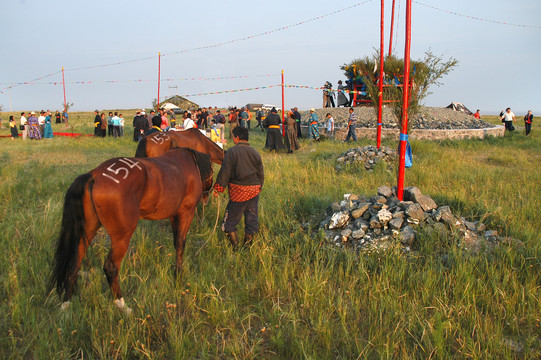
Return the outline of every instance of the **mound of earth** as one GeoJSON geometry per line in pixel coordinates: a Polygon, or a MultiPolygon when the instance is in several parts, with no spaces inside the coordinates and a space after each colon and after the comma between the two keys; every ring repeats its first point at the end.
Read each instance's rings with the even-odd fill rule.
{"type": "MultiPolygon", "coordinates": [[[[494,125],[477,119],[470,115],[447,108],[429,107],[421,107],[420,112],[412,119],[408,119],[411,123],[411,129],[439,129],[443,130],[460,129],[481,129],[494,127],[494,125]]],[[[348,108],[330,108],[314,109],[321,125],[326,121],[326,114],[329,113],[333,116],[337,128],[346,126],[349,115],[348,108]]],[[[377,123],[377,114],[372,107],[363,106],[354,108],[359,120],[356,127],[362,127],[375,128],[377,123]]],[[[382,120],[383,128],[399,128],[399,122],[390,107],[384,106],[382,120]]],[[[310,114],[308,110],[301,112],[303,125],[307,122],[310,114]]]]}

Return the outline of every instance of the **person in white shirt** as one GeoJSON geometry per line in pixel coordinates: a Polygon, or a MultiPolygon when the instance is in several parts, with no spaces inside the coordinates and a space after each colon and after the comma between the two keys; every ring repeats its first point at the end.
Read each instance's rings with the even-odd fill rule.
{"type": "Polygon", "coordinates": [[[40,112],[40,116],[38,118],[38,122],[40,130],[40,131],[42,138],[44,133],[45,119],[45,113],[43,110],[40,112]]]}
{"type": "Polygon", "coordinates": [[[326,135],[332,138],[334,138],[334,120],[331,114],[329,113],[326,114],[327,119],[326,126],[326,135]]]}
{"type": "Polygon", "coordinates": [[[516,122],[515,114],[510,110],[512,109],[508,107],[505,112],[501,118],[505,125],[505,130],[510,132],[515,130],[514,125],[513,127],[513,122],[516,122]]]}
{"type": "Polygon", "coordinates": [[[24,127],[22,130],[22,139],[25,140],[26,140],[28,132],[28,127],[27,120],[25,116],[25,112],[22,112],[21,115],[20,121],[20,125],[24,127]]]}
{"type": "Polygon", "coordinates": [[[189,113],[186,113],[186,118],[183,123],[183,126],[184,130],[185,130],[196,127],[194,122],[191,118],[191,113],[187,112],[189,113]]]}

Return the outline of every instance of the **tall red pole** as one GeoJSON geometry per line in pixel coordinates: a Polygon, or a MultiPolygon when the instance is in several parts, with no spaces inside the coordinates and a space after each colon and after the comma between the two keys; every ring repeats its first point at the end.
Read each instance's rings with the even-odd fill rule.
{"type": "Polygon", "coordinates": [[[411,8],[412,0],[406,0],[406,22],[405,41],[404,64],[404,71],[402,115],[399,150],[399,169],[397,189],[397,196],[399,200],[403,200],[404,181],[405,169],[405,158],[407,142],[408,138],[407,129],[408,118],[407,114],[409,99],[410,56],[411,36],[411,8]]]}
{"type": "Polygon", "coordinates": [[[390,36],[389,47],[389,51],[388,56],[392,55],[392,47],[393,31],[394,23],[395,5],[395,1],[397,0],[393,0],[392,5],[392,11],[390,27],[390,36]]]}
{"type": "Polygon", "coordinates": [[[67,107],[66,97],[65,82],[64,73],[64,69],[62,66],[62,80],[63,88],[64,106],[64,111],[66,114],[65,118],[66,124],[67,126],[68,124],[67,107]]]}
{"type": "Polygon", "coordinates": [[[157,110],[159,109],[160,99],[160,91],[161,73],[161,54],[159,51],[159,56],[158,73],[158,87],[157,104],[157,110]]]}
{"type": "Polygon", "coordinates": [[[382,116],[382,106],[383,98],[382,94],[383,88],[383,83],[384,61],[384,0],[381,0],[381,4],[380,39],[380,61],[378,95],[378,110],[377,133],[377,149],[379,149],[381,145],[381,138],[382,116]]]}
{"type": "Polygon", "coordinates": [[[284,83],[284,71],[282,68],[281,75],[281,79],[282,97],[282,123],[283,137],[285,137],[285,129],[284,120],[285,118],[284,113],[285,115],[284,97],[285,90],[284,83]]]}
{"type": "Polygon", "coordinates": [[[62,66],[62,79],[63,89],[64,105],[64,110],[68,110],[66,108],[66,97],[65,82],[64,73],[64,69],[62,66]]]}

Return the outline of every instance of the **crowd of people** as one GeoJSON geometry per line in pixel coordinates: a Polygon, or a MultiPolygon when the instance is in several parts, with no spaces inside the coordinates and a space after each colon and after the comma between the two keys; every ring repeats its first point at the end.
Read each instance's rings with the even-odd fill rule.
{"type": "Polygon", "coordinates": [[[11,139],[13,140],[19,136],[19,130],[22,131],[22,139],[25,140],[28,138],[36,140],[39,140],[43,138],[48,139],[52,138],[54,136],[51,123],[52,119],[51,112],[42,110],[40,112],[38,117],[35,111],[30,112],[28,119],[25,112],[21,112],[21,114],[18,127],[16,120],[12,114],[9,118],[9,124],[11,135],[11,139]]]}
{"type": "MultiPolygon", "coordinates": [[[[182,121],[177,122],[175,113],[170,110],[160,109],[156,112],[152,109],[148,115],[144,109],[137,111],[133,121],[133,141],[137,142],[144,137],[156,132],[185,130],[191,128],[197,128],[210,131],[211,140],[224,144],[226,135],[230,140],[234,139],[233,132],[236,127],[242,127],[249,131],[257,129],[267,132],[265,148],[277,152],[285,148],[289,155],[300,148],[299,139],[303,137],[301,129],[302,118],[296,106],[285,114],[284,119],[278,114],[279,110],[274,107],[268,111],[262,108],[249,109],[245,107],[230,107],[227,114],[223,115],[220,109],[210,107],[197,109],[192,112],[186,110],[182,114],[182,121]],[[252,117],[255,117],[256,125],[252,124],[252,117]],[[229,128],[226,134],[226,124],[229,128]]],[[[124,131],[124,120],[122,114],[110,113],[106,120],[105,115],[96,111],[95,126],[95,136],[122,136],[124,131]]],[[[320,126],[323,126],[327,138],[335,139],[335,120],[329,112],[321,123],[314,109],[311,109],[308,121],[308,138],[314,141],[320,141],[320,126]]],[[[355,132],[357,117],[353,108],[350,108],[347,129],[348,134],[344,141],[351,139],[357,140],[355,132]]]]}

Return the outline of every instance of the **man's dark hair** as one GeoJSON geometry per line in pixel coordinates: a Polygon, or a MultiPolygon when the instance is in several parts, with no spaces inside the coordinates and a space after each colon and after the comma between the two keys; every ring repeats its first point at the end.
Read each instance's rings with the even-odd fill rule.
{"type": "Polygon", "coordinates": [[[153,126],[160,127],[162,121],[161,118],[162,117],[156,116],[152,118],[152,122],[153,126]]]}
{"type": "Polygon", "coordinates": [[[243,140],[248,141],[249,137],[249,134],[248,129],[240,126],[238,126],[234,128],[232,132],[234,136],[239,138],[239,140],[243,140]]]}

